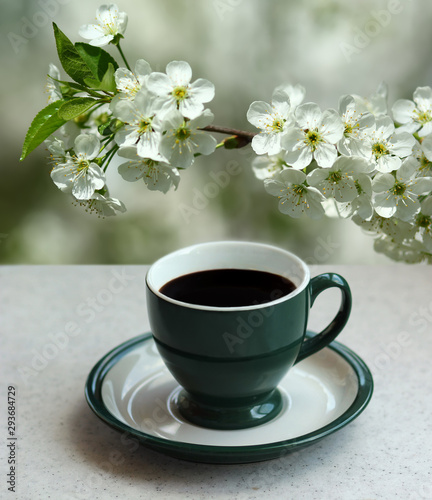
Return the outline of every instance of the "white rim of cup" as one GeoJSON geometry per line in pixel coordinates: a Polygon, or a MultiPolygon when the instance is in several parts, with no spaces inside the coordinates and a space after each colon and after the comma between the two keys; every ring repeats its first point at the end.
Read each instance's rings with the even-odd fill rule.
{"type": "MultiPolygon", "coordinates": [[[[218,241],[202,243],[179,249],[168,254],[155,261],[147,272],[145,280],[147,286],[155,295],[164,300],[173,304],[199,310],[224,312],[245,311],[266,308],[278,304],[290,299],[299,294],[305,289],[310,280],[310,271],[307,265],[296,255],[286,250],[269,244],[244,241],[236,241],[229,240],[225,241],[218,241]],[[152,275],[156,272],[157,266],[163,265],[167,261],[175,256],[193,252],[195,250],[218,245],[239,245],[252,246],[279,252],[294,261],[300,266],[304,273],[304,278],[294,291],[275,300],[255,305],[226,307],[218,306],[211,306],[188,303],[174,299],[160,292],[159,288],[171,280],[166,281],[158,287],[155,287],[152,281],[154,280],[152,275]]],[[[187,270],[185,273],[175,275],[172,279],[191,273],[187,270]]],[[[276,272],[274,274],[284,275],[276,272]]],[[[211,269],[211,266],[205,269],[211,269]]],[[[242,268],[245,269],[253,269],[251,268],[242,268]]]]}

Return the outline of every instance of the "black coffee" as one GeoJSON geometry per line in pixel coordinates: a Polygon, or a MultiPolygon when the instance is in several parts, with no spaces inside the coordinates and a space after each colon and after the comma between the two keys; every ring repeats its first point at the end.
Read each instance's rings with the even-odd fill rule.
{"type": "Polygon", "coordinates": [[[296,289],[295,285],[287,278],[263,271],[235,269],[218,269],[196,272],[178,277],[168,282],[160,288],[160,292],[169,297],[183,302],[200,305],[223,307],[245,306],[270,302],[290,293],[296,289]]]}

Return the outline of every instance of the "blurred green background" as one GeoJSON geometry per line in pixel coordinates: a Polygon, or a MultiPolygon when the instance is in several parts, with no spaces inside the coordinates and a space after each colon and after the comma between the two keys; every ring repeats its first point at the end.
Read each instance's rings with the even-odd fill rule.
{"type": "MultiPolygon", "coordinates": [[[[25,133],[35,114],[46,105],[45,83],[49,62],[59,65],[51,27],[52,20],[74,41],[83,41],[78,34],[79,26],[94,21],[96,9],[102,2],[90,0],[0,0],[1,66],[1,117],[0,263],[49,264],[148,263],[175,248],[203,241],[227,239],[243,239],[270,242],[294,251],[311,264],[334,263],[390,263],[388,259],[373,252],[373,240],[350,221],[327,219],[318,222],[307,219],[293,220],[278,212],[276,199],[266,194],[262,184],[251,172],[252,150],[218,151],[210,157],[199,158],[191,168],[184,172],[178,190],[165,195],[147,190],[143,182],[127,183],[120,178],[113,163],[107,174],[111,195],[122,200],[129,210],[126,214],[101,220],[85,213],[56,188],[50,178],[46,150],[41,146],[22,163],[18,162],[25,133]],[[212,190],[213,177],[232,161],[238,162],[240,173],[230,177],[227,186],[212,190]]],[[[187,60],[193,68],[195,78],[207,78],[216,85],[216,97],[209,106],[215,115],[215,124],[252,130],[245,117],[249,104],[255,100],[269,100],[274,87],[282,83],[302,83],[307,89],[306,101],[316,101],[320,106],[337,108],[339,96],[345,93],[372,94],[382,80],[389,84],[389,104],[402,97],[410,98],[414,88],[432,83],[432,67],[432,3],[425,0],[397,1],[293,0],[120,0],[116,4],[129,15],[129,25],[122,45],[132,65],[137,58],[147,59],[155,70],[162,71],[170,60],[187,60]]],[[[107,48],[117,58],[114,47],[107,48]]]]}

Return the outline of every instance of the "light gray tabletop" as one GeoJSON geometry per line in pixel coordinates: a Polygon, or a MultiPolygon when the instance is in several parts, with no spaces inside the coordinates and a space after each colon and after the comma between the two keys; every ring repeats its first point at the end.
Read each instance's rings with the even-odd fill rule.
{"type": "MultiPolygon", "coordinates": [[[[411,500],[432,499],[432,370],[432,266],[313,266],[312,275],[327,271],[340,272],[349,282],[353,291],[354,306],[350,321],[338,339],[363,358],[374,374],[375,390],[372,400],[364,412],[348,426],[300,452],[271,461],[241,465],[208,465],[178,460],[120,440],[120,434],[108,427],[91,412],[84,398],[84,383],[93,365],[112,348],[132,337],[149,330],[145,300],[144,278],[147,267],[94,266],[64,267],[0,267],[1,321],[1,457],[8,458],[6,419],[8,385],[16,388],[17,431],[16,436],[16,495],[7,491],[8,464],[2,459],[1,498],[37,499],[129,499],[180,498],[203,499],[219,498],[240,499],[286,498],[301,499],[396,499],[411,500]]],[[[330,290],[313,308],[312,327],[318,328],[334,313],[336,298],[330,290]]]]}

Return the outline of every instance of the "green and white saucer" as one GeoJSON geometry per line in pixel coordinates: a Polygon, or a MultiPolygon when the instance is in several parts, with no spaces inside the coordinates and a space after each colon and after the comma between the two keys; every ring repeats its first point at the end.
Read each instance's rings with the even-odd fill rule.
{"type": "Polygon", "coordinates": [[[367,366],[353,351],[335,341],[328,347],[295,365],[281,382],[279,388],[283,396],[283,408],[276,418],[259,426],[240,430],[215,430],[197,426],[185,420],[177,410],[176,398],[181,388],[168,371],[160,357],[150,333],[128,340],[108,353],[94,366],[87,379],[85,392],[88,403],[97,416],[110,426],[135,438],[151,449],[185,460],[210,463],[241,463],[254,462],[276,458],[314,443],[340,429],[352,421],[364,410],[371,398],[373,390],[373,378],[367,366]]]}

